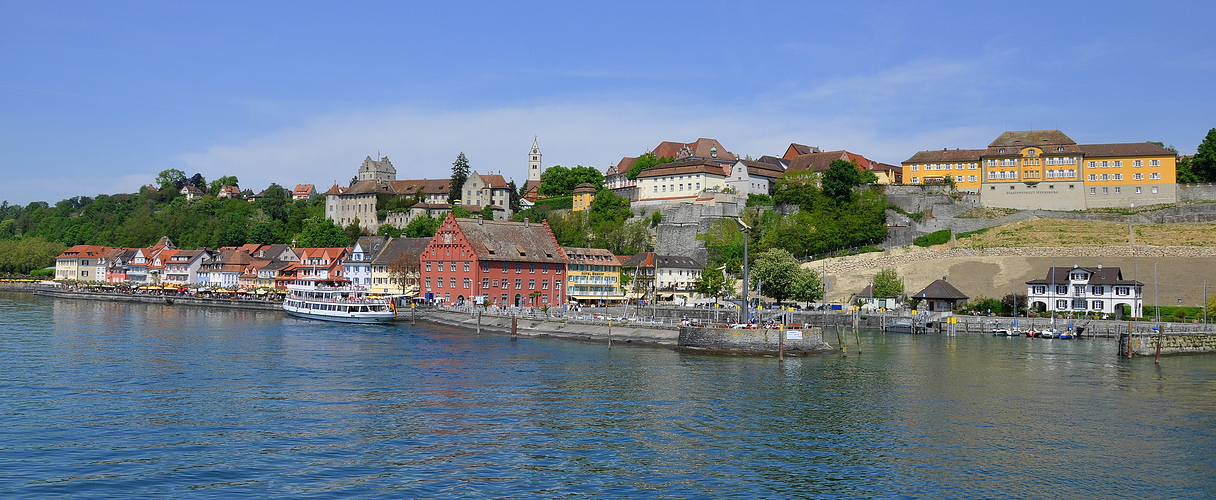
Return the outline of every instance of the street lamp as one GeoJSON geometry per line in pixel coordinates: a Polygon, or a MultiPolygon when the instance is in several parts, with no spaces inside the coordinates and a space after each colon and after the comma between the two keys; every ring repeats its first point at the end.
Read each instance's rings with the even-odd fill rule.
{"type": "Polygon", "coordinates": [[[735,222],[740,226],[744,236],[744,252],[743,275],[743,300],[744,324],[750,323],[750,304],[748,300],[749,276],[749,255],[748,248],[749,232],[751,227],[744,223],[741,218],[734,218],[735,222]]]}

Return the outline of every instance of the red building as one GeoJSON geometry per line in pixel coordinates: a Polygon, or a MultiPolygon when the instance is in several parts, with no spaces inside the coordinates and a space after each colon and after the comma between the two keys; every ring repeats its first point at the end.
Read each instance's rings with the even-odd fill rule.
{"type": "Polygon", "coordinates": [[[546,222],[540,224],[472,219],[457,219],[449,213],[420,257],[420,286],[422,296],[440,299],[449,304],[475,300],[476,296],[486,296],[486,305],[513,306],[558,306],[565,303],[566,257],[546,222]]]}

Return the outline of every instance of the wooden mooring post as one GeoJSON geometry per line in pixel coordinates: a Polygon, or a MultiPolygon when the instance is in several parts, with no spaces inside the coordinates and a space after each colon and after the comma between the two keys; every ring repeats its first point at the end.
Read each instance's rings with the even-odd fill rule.
{"type": "Polygon", "coordinates": [[[514,340],[516,339],[517,331],[517,316],[512,315],[511,324],[511,339],[514,340]]]}

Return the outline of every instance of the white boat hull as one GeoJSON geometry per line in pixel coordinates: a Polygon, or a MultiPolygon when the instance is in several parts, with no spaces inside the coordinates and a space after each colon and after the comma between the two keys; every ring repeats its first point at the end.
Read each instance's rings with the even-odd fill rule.
{"type": "Polygon", "coordinates": [[[284,308],[286,312],[294,316],[309,319],[349,323],[373,324],[378,323],[390,322],[396,319],[395,313],[343,313],[321,314],[314,312],[310,312],[288,309],[284,308]]]}

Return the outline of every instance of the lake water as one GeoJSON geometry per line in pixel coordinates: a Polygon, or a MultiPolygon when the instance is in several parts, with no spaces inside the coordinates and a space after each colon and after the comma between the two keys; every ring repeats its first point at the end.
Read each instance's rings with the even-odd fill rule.
{"type": "Polygon", "coordinates": [[[864,333],[847,355],[786,359],[689,355],[667,349],[474,334],[434,325],[351,326],[293,319],[275,313],[48,299],[0,292],[0,498],[230,498],[236,496],[291,498],[539,498],[559,497],[728,498],[1210,498],[1216,495],[1216,356],[1118,360],[1113,340],[1041,340],[1021,338],[864,333]]]}

